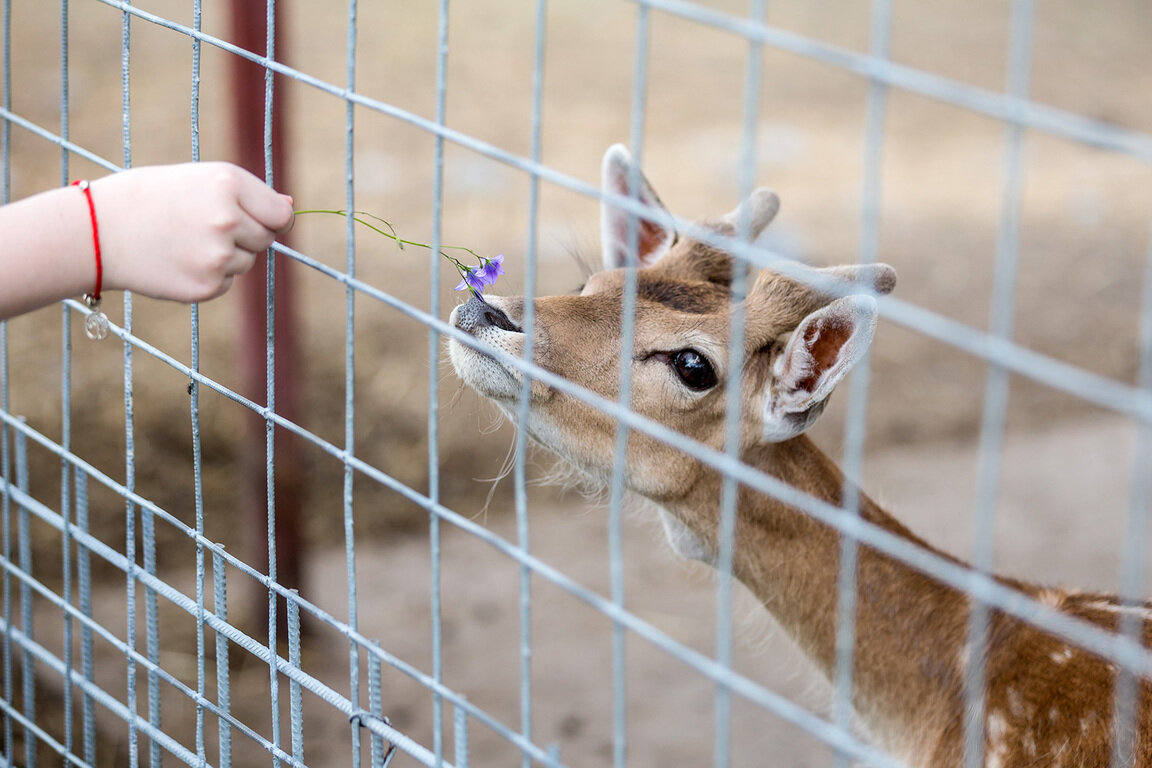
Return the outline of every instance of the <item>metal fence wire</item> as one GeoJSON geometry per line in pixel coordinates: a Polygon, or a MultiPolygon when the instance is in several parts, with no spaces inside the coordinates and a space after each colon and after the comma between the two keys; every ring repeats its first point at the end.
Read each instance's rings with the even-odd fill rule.
{"type": "MultiPolygon", "coordinates": [[[[1082,110],[1053,90],[1058,109],[1036,94],[1033,69],[1056,57],[1069,78],[1095,59],[1124,58],[1128,39],[1143,39],[1123,2],[1035,9],[1029,0],[964,11],[966,4],[575,1],[296,5],[288,50],[246,50],[228,41],[225,3],[206,0],[3,0],[2,203],[87,173],[227,154],[224,66],[238,56],[266,71],[265,170],[271,179],[271,103],[287,94],[298,100],[297,206],[379,210],[403,236],[428,228],[427,254],[417,246],[365,263],[381,247],[350,220],[298,217],[294,244],[273,246],[265,322],[290,309],[275,304],[272,263],[287,263],[302,283],[293,309],[310,357],[340,358],[308,394],[327,421],[307,409],[294,421],[276,410],[275,334],[267,333],[265,394],[238,391],[230,355],[234,306],[225,302],[185,309],[126,297],[114,312],[111,342],[73,341],[73,328],[90,311],[79,300],[0,324],[0,515],[3,515],[3,756],[4,765],[900,765],[853,727],[851,697],[858,551],[861,544],[902,561],[973,598],[968,634],[973,649],[986,643],[991,612],[1019,617],[1139,676],[1152,674],[1152,655],[1128,633],[1101,630],[1034,601],[988,575],[1006,563],[996,546],[1016,413],[1022,433],[1067,412],[1121,425],[1108,465],[1125,465],[1120,482],[1090,497],[1119,511],[1100,580],[1129,601],[1146,593],[1149,512],[1152,507],[1152,101],[1130,90],[1119,99],[1137,111],[1082,110]],[[837,262],[893,260],[912,289],[881,300],[876,361],[866,361],[852,377],[821,441],[839,450],[838,463],[869,492],[871,439],[914,448],[933,428],[907,425],[955,406],[971,428],[965,520],[937,522],[936,530],[968,528],[969,568],[859,519],[853,497],[844,509],[817,501],[736,459],[736,441],[714,451],[628,409],[630,382],[609,402],[525,359],[506,361],[530,378],[604,411],[620,425],[606,512],[556,518],[561,545],[538,544],[538,509],[570,503],[535,489],[527,434],[512,436],[505,481],[490,493],[473,475],[501,468],[461,457],[498,451],[499,437],[479,433],[469,400],[446,383],[445,339],[477,343],[447,323],[441,245],[460,240],[473,247],[501,242],[491,231],[516,232],[505,292],[531,295],[569,291],[552,279],[567,257],[552,258],[545,243],[561,226],[541,212],[568,205],[584,214],[606,194],[587,180],[600,158],[584,145],[559,159],[581,131],[626,141],[657,180],[662,162],[682,158],[692,177],[700,156],[722,157],[723,183],[698,176],[671,186],[714,201],[709,216],[728,208],[785,165],[782,155],[802,154],[808,118],[829,123],[848,103],[848,147],[823,144],[802,168],[822,196],[797,207],[815,211],[808,232],[755,244],[718,241],[754,268],[802,252],[810,240],[837,262]],[[775,496],[842,532],[834,686],[827,702],[803,688],[792,663],[774,678],[753,671],[776,663],[776,651],[749,652],[740,636],[760,612],[744,608],[732,583],[737,487],[775,496]],[[629,569],[637,554],[665,546],[629,529],[622,450],[631,433],[675,445],[725,476],[717,579],[703,583],[670,559],[660,577],[629,569]],[[306,451],[308,471],[328,474],[301,491],[313,540],[302,586],[277,581],[277,433],[306,451]],[[1080,186],[1071,196],[1104,254],[1076,251],[1033,287],[1034,252],[1058,247],[1066,229],[1029,241],[1032,206],[1052,185],[1080,186]],[[901,258],[902,205],[940,183],[957,260],[977,250],[969,267],[901,258]],[[689,71],[710,69],[735,108],[658,100],[689,71]],[[936,42],[967,46],[976,25],[967,15],[988,17],[994,43],[943,74],[922,54],[936,42]],[[982,162],[991,181],[976,194],[932,177],[934,163],[982,162]],[[820,84],[805,116],[789,113],[780,67],[820,84]],[[1093,24],[1078,49],[1053,54],[1049,16],[1093,24]],[[883,346],[887,334],[918,351],[936,350],[936,378],[903,386],[920,360],[883,346]],[[978,162],[948,132],[926,137],[946,122],[982,136],[978,162]],[[1039,291],[1039,311],[1056,316],[1048,335],[1018,328],[1039,291]],[[678,600],[646,603],[642,583],[669,579],[678,600]],[[259,473],[269,500],[245,498],[236,476],[259,473]],[[1092,314],[1091,295],[1120,312],[1124,333],[1092,314]],[[265,448],[255,459],[238,446],[254,418],[265,448]],[[915,136],[911,182],[889,163],[915,136]],[[510,636],[486,633],[486,618],[510,607],[510,636]],[[1056,182],[1039,165],[1060,153],[1076,157],[1056,182]],[[850,192],[816,178],[845,161],[850,192]],[[590,122],[582,122],[578,89],[604,104],[590,122]],[[892,424],[876,423],[883,398],[901,400],[892,424]],[[550,76],[567,63],[582,71],[550,90],[550,76]],[[1091,197],[1090,180],[1098,170],[1116,189],[1091,197]],[[501,28],[523,44],[503,60],[501,28]],[[941,304],[918,299],[936,274],[941,304]],[[916,109],[941,109],[941,121],[917,123],[916,109]],[[390,513],[408,509],[408,527],[389,527],[390,513]],[[488,582],[479,569],[504,569],[510,578],[488,582]],[[962,235],[976,219],[990,236],[962,235]],[[241,510],[260,507],[260,531],[241,510]]],[[[965,693],[967,765],[985,764],[982,654],[974,651],[965,693]]],[[[1144,88],[1147,72],[1109,69],[1119,82],[1089,82],[1088,92],[1144,88]]],[[[622,334],[632,338],[635,282],[626,301],[622,334]]],[[[1120,711],[1132,712],[1134,689],[1116,686],[1120,711]]],[[[1042,542],[1086,536],[1057,528],[1042,542]]],[[[738,408],[729,408],[728,435],[738,434],[738,408]]],[[[618,206],[642,213],[634,200],[610,198],[618,206]]],[[[926,493],[936,509],[950,490],[926,493]]]]}

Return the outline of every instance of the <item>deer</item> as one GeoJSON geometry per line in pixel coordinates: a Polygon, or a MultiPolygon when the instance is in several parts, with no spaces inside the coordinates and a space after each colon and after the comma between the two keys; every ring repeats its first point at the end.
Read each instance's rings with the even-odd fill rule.
{"type": "MultiPolygon", "coordinates": [[[[602,166],[601,244],[604,269],[590,276],[578,293],[533,298],[533,363],[611,401],[618,397],[621,359],[631,364],[632,410],[720,452],[725,446],[726,382],[737,379],[727,367],[736,262],[730,250],[680,233],[626,147],[615,145],[605,153],[602,166]],[[628,270],[635,270],[633,350],[621,356],[622,308],[628,270]],[[654,214],[639,216],[612,201],[610,194],[632,196],[654,214]]],[[[893,290],[897,274],[886,263],[816,268],[793,263],[804,270],[757,269],[739,299],[744,319],[738,458],[744,463],[830,505],[842,506],[850,487],[863,520],[956,564],[960,561],[928,545],[854,485],[806,433],[823,411],[834,388],[870,349],[879,316],[878,298],[893,290]]],[[[971,601],[965,593],[863,543],[858,550],[851,699],[852,717],[867,738],[909,767],[965,765],[966,678],[973,663],[968,635],[971,601]]],[[[983,658],[985,674],[982,757],[984,766],[1110,766],[1113,752],[1116,665],[1008,613],[990,609],[983,658]]],[[[737,493],[731,574],[750,591],[820,672],[831,682],[835,676],[841,534],[802,510],[741,484],[737,493]]],[[[671,546],[680,556],[717,565],[722,476],[716,468],[643,431],[632,431],[627,444],[624,481],[627,491],[656,507],[671,546]]],[[[525,348],[525,297],[485,295],[455,306],[448,322],[477,341],[477,347],[450,338],[449,358],[460,379],[517,421],[525,373],[480,347],[480,343],[518,358],[525,348]]],[[[607,483],[615,464],[617,419],[574,396],[529,376],[527,418],[515,426],[589,478],[607,483]]],[[[995,580],[1065,614],[1115,632],[1126,614],[1138,622],[1142,644],[1152,643],[1152,605],[1123,602],[1111,595],[1044,586],[998,576],[995,580]]],[[[760,187],[730,213],[697,223],[706,231],[751,242],[759,238],[780,209],[776,193],[760,187]]],[[[1133,717],[1117,719],[1130,749],[1119,765],[1152,766],[1152,687],[1138,679],[1133,717]]]]}

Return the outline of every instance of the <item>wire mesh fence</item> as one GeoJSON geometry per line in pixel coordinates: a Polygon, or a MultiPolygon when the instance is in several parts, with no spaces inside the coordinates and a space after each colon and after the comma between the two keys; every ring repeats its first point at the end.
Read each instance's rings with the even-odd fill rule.
{"type": "MultiPolygon", "coordinates": [[[[62,0],[60,5],[4,0],[3,203],[74,178],[143,164],[228,156],[234,114],[228,68],[239,59],[261,68],[263,175],[304,208],[368,209],[415,242],[401,249],[344,218],[299,215],[292,241],[277,244],[257,282],[259,383],[245,381],[233,349],[242,308],[225,300],[186,310],[129,296],[111,314],[113,344],[72,339],[89,308],[77,300],[0,324],[0,513],[3,517],[4,764],[372,764],[902,764],[857,732],[851,711],[860,547],[893,557],[974,599],[965,625],[973,665],[964,683],[966,764],[983,764],[987,717],[981,652],[994,613],[1019,618],[1142,677],[1152,671],[1137,625],[1116,633],[1071,617],[988,575],[1007,566],[1033,579],[1079,579],[1137,602],[1146,592],[1152,422],[1152,145],[1137,10],[1124,5],[902,8],[879,0],[866,10],[836,3],[548,2],[309,7],[262,5],[264,48],[237,46],[225,2],[62,0]],[[676,227],[759,269],[783,256],[896,264],[903,288],[881,300],[878,346],[821,428],[848,477],[862,483],[929,477],[913,527],[967,530],[970,568],[859,518],[859,498],[822,502],[737,459],[738,407],[728,408],[726,449],[715,450],[630,410],[629,380],[614,403],[532,362],[485,350],[532,380],[603,412],[621,426],[603,513],[543,519],[566,503],[537,488],[527,433],[487,435],[442,360],[444,342],[477,343],[445,320],[454,276],[437,254],[451,244],[508,252],[507,293],[545,295],[572,291],[587,272],[554,249],[602,200],[639,215],[652,212],[587,180],[605,146],[620,140],[684,202],[672,208],[715,215],[768,181],[797,206],[796,221],[757,245],[722,237],[678,216],[676,227]],[[833,689],[824,702],[778,646],[746,647],[740,637],[764,631],[732,577],[737,488],[768,494],[841,532],[833,689]],[[673,445],[725,477],[715,583],[648,558],[665,544],[629,524],[625,455],[635,434],[673,445]],[[1088,456],[1099,453],[1112,470],[1106,487],[1086,493],[1099,537],[1072,526],[1082,509],[1036,518],[1074,500],[1056,476],[1089,477],[1088,456]],[[1060,459],[1044,460],[1026,436],[1063,421],[1104,423],[1111,432],[1078,432],[1060,459]],[[284,321],[301,331],[301,412],[282,408],[284,321]],[[274,105],[288,102],[289,170],[274,166],[274,105]],[[973,448],[952,464],[924,464],[943,436],[973,448]],[[1039,462],[1048,470],[1015,505],[1005,488],[1039,462]],[[278,266],[290,270],[295,296],[277,292],[278,266]],[[276,514],[293,501],[306,512],[296,524],[276,514]],[[506,476],[492,489],[473,479],[488,472],[506,476]],[[1063,538],[1086,544],[1051,557],[1063,538]]],[[[625,298],[622,337],[634,335],[635,282],[625,298]]],[[[1134,688],[1117,685],[1118,712],[1133,717],[1134,688]]]]}

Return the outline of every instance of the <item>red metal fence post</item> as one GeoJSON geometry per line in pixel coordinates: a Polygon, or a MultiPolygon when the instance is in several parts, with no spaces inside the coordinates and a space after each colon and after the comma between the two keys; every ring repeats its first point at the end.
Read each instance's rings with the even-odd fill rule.
{"type": "MultiPolygon", "coordinates": [[[[302,463],[298,442],[282,429],[274,432],[275,469],[273,487],[268,488],[264,463],[258,460],[265,455],[265,423],[252,417],[249,421],[241,457],[244,484],[242,520],[243,558],[266,573],[270,562],[267,544],[267,493],[274,493],[276,580],[288,587],[300,587],[303,538],[300,533],[302,477],[302,463]]],[[[244,395],[264,403],[266,390],[267,304],[266,257],[260,258],[255,267],[235,282],[243,303],[239,331],[239,364],[244,395]]],[[[277,413],[295,422],[299,401],[297,385],[299,370],[298,339],[291,275],[283,259],[274,259],[274,406],[277,413]]],[[[239,57],[232,57],[232,71],[237,164],[265,179],[265,68],[239,57]]],[[[231,1],[233,42],[251,52],[267,51],[267,11],[265,3],[252,0],[231,1]]],[[[289,178],[284,149],[284,92],[275,88],[271,116],[271,147],[272,179],[277,189],[289,190],[289,178]]],[[[274,58],[284,60],[284,49],[280,34],[282,14],[278,5],[274,12],[274,58]]],[[[282,607],[277,624],[283,634],[286,624],[282,607]]]]}

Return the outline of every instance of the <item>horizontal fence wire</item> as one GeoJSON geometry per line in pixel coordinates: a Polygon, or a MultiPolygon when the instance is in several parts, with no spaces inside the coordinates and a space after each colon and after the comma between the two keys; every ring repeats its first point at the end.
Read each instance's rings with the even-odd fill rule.
{"type": "MultiPolygon", "coordinates": [[[[279,243],[270,252],[341,286],[346,294],[344,433],[339,445],[276,412],[271,356],[265,405],[240,394],[199,370],[199,322],[193,309],[191,363],[134,333],[131,299],[126,299],[124,324],[109,329],[124,348],[126,447],[124,482],[116,480],[71,447],[69,313],[84,317],[92,310],[74,299],[63,302],[63,436],[57,440],[10,412],[8,324],[0,323],[0,508],[3,519],[3,715],[6,764],[34,764],[37,744],[75,765],[95,765],[95,707],[124,723],[132,738],[131,763],[138,764],[137,735],[145,737],[153,766],[166,754],[187,765],[206,765],[206,718],[218,723],[220,765],[230,764],[234,736],[257,744],[277,764],[305,766],[307,736],[301,695],[306,691],[349,720],[358,764],[360,729],[369,732],[371,765],[385,765],[397,749],[424,766],[448,765],[442,731],[452,723],[455,766],[469,764],[470,722],[491,730],[520,752],[524,765],[564,766],[557,749],[535,742],[531,680],[531,593],[535,578],[556,587],[611,621],[613,629],[613,761],[627,762],[624,639],[637,637],[718,685],[716,765],[730,764],[729,696],[739,696],[832,747],[840,758],[889,767],[900,763],[858,738],[842,708],[827,720],[731,668],[731,601],[722,577],[716,658],[687,647],[625,608],[618,535],[624,464],[618,460],[612,487],[611,596],[605,597],[529,551],[523,444],[515,464],[517,541],[508,541],[439,499],[436,366],[429,381],[429,491],[421,492],[355,453],[355,302],[362,296],[426,327],[433,362],[444,338],[478,349],[525,376],[521,407],[526,409],[529,382],[538,382],[611,416],[619,425],[617,456],[623,456],[631,432],[674,446],[726,478],[725,529],[733,526],[735,487],[744,486],[781,500],[845,535],[845,563],[855,563],[855,546],[865,545],[973,597],[983,609],[972,622],[975,639],[986,633],[986,610],[1000,610],[1106,659],[1132,675],[1152,678],[1152,656],[1133,627],[1114,634],[1034,600],[988,575],[990,551],[971,570],[860,518],[853,503],[840,507],[821,501],[737,460],[734,439],[720,452],[625,407],[632,382],[621,379],[622,401],[610,401],[523,358],[490,347],[441,320],[437,295],[444,145],[446,141],[530,178],[526,294],[534,296],[539,185],[565,190],[663,224],[735,255],[749,269],[768,267],[832,293],[868,292],[826,283],[769,249],[645,206],[632,196],[606,192],[542,163],[540,106],[547,2],[536,3],[532,150],[525,157],[445,125],[448,1],[441,2],[436,116],[433,120],[356,91],[356,3],[349,3],[346,81],[342,86],[202,31],[198,0],[192,27],[117,0],[91,0],[123,13],[123,159],[117,164],[73,139],[69,124],[66,46],[62,53],[61,125],[58,132],[12,110],[9,60],[11,0],[4,0],[3,199],[8,202],[12,127],[61,149],[64,179],[72,156],[113,172],[132,165],[128,79],[132,21],[184,35],[194,44],[193,83],[199,82],[200,44],[264,67],[270,100],[276,75],[345,101],[347,209],[353,211],[354,111],[362,108],[419,129],[436,139],[431,311],[427,312],[356,276],[354,222],[347,220],[347,260],[342,270],[279,243]],[[221,396],[265,421],[270,457],[274,430],[287,432],[343,464],[349,617],[346,621],[276,580],[275,546],[270,537],[267,574],[204,534],[197,408],[201,390],[221,396]],[[443,681],[440,631],[439,540],[443,523],[484,543],[518,566],[521,578],[521,718],[516,725],[507,724],[443,681]],[[380,486],[427,510],[431,527],[433,604],[432,670],[422,670],[359,629],[351,491],[358,477],[380,486]],[[135,490],[133,372],[137,353],[159,362],[190,380],[197,520],[193,526],[135,490]],[[391,724],[382,711],[381,666],[418,682],[435,697],[434,744],[422,744],[391,724]],[[242,652],[269,667],[272,738],[234,713],[228,690],[229,654],[242,652]],[[308,672],[301,658],[301,614],[335,631],[349,644],[350,692],[347,696],[308,672]],[[193,684],[159,662],[159,600],[195,620],[197,668],[193,684]],[[231,570],[268,590],[269,640],[252,637],[229,619],[225,573],[231,570]],[[91,557],[125,575],[128,625],[123,637],[92,614],[91,557]],[[165,580],[156,568],[156,524],[177,532],[196,546],[196,588],[192,595],[165,580]],[[88,521],[89,481],[122,499],[129,532],[122,552],[91,532],[88,521]],[[60,534],[66,588],[58,592],[34,576],[27,528],[32,518],[60,534]],[[30,444],[56,458],[62,468],[60,509],[33,496],[23,475],[30,444]],[[195,743],[186,745],[163,728],[161,683],[194,705],[197,712],[195,743]],[[112,648],[127,661],[127,701],[96,683],[91,663],[94,639],[112,648]],[[39,722],[34,686],[48,672],[64,682],[66,724],[59,734],[39,722]],[[65,622],[64,650],[58,653],[35,636],[30,612],[34,596],[57,609],[65,622]],[[283,651],[276,643],[276,606],[288,605],[289,644],[283,651]],[[288,744],[280,744],[279,680],[287,680],[288,744]],[[215,633],[216,693],[209,696],[206,629],[215,633]],[[136,647],[136,587],[142,589],[146,635],[143,649],[136,647]],[[80,739],[74,735],[72,692],[81,700],[80,739]],[[367,696],[360,691],[360,660],[367,661],[367,696]],[[25,756],[13,753],[17,731],[24,732],[25,756]],[[15,667],[19,667],[24,691],[14,695],[15,667]],[[74,557],[79,594],[71,589],[74,557]]],[[[1030,101],[1018,79],[1003,95],[890,61],[886,46],[887,3],[874,12],[872,51],[859,53],[771,26],[762,13],[739,17],[684,0],[631,0],[639,15],[632,121],[634,148],[643,151],[646,19],[660,13],[732,35],[751,47],[795,54],[861,77],[870,85],[865,201],[877,199],[884,98],[895,88],[1001,121],[1008,132],[1001,253],[1015,259],[1020,135],[1031,130],[1152,163],[1152,136],[1030,101]]],[[[898,298],[877,295],[880,317],[990,365],[982,454],[988,489],[994,488],[1009,373],[1140,422],[1140,453],[1152,439],[1152,250],[1150,246],[1141,329],[1141,368],[1137,384],[1127,384],[1046,356],[1012,340],[1010,323],[985,332],[898,298]]],[[[1132,489],[1130,551],[1125,553],[1125,595],[1137,596],[1146,554],[1142,542],[1149,489],[1137,478],[1132,489]]],[[[856,476],[862,460],[867,381],[854,389],[847,475],[856,476]]],[[[837,707],[849,700],[852,602],[842,602],[837,707]]],[[[874,260],[877,210],[863,211],[862,260],[874,260]]],[[[1011,277],[1000,277],[997,312],[1010,312],[1011,277]]],[[[750,152],[756,116],[750,84],[745,147],[750,152]]],[[[1014,52],[1030,32],[1025,21],[1013,25],[1014,52]]],[[[841,600],[851,592],[854,576],[848,567],[841,574],[841,600]]],[[[982,732],[971,731],[968,755],[978,754],[982,732]]],[[[193,108],[193,150],[198,160],[199,126],[193,108]]],[[[731,577],[731,544],[726,542],[722,559],[731,577]]],[[[1134,717],[1118,689],[1118,713],[1134,717]]],[[[980,711],[979,691],[968,699],[980,711]]]]}

